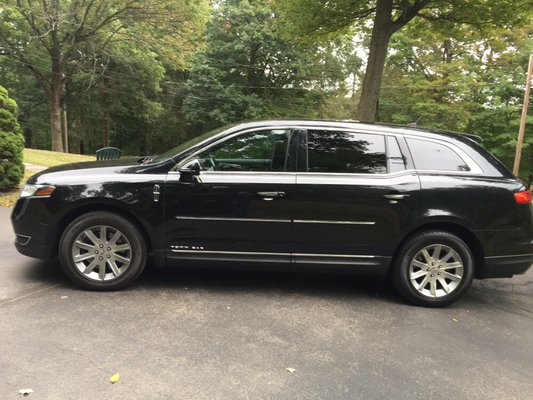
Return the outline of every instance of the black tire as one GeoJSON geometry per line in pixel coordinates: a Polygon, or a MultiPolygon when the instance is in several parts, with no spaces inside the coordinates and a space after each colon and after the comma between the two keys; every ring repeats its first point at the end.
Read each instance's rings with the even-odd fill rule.
{"type": "Polygon", "coordinates": [[[402,246],[394,262],[392,273],[392,281],[398,292],[407,300],[416,305],[428,307],[445,307],[459,300],[466,292],[470,286],[474,276],[474,260],[471,250],[463,240],[454,234],[444,231],[427,231],[415,235],[408,239],[402,246]],[[462,265],[462,267],[452,267],[455,265],[462,265]],[[450,257],[445,261],[446,257],[450,257]]]}
{"type": "Polygon", "coordinates": [[[96,291],[107,291],[123,289],[135,281],[142,272],[145,266],[147,257],[147,247],[142,235],[135,225],[122,216],[109,212],[97,211],[82,215],[70,223],[62,235],[59,246],[59,258],[63,269],[71,281],[81,288],[96,291]],[[102,240],[102,233],[106,236],[102,240]],[[75,255],[78,259],[74,260],[75,255]]]}

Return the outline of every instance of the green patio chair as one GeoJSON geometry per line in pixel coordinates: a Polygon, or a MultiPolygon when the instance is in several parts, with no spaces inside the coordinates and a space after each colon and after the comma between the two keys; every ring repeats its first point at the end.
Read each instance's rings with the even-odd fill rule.
{"type": "Polygon", "coordinates": [[[110,160],[119,159],[121,155],[121,150],[115,147],[103,147],[105,148],[98,149],[96,152],[96,159],[99,160],[110,160]]]}

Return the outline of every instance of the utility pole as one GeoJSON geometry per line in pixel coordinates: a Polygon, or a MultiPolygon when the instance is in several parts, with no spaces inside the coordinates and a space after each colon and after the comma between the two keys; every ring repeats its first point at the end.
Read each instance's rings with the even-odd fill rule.
{"type": "Polygon", "coordinates": [[[530,93],[532,74],[533,76],[533,51],[530,55],[528,69],[524,100],[519,130],[516,152],[513,170],[513,175],[518,176],[520,164],[522,150],[524,138],[526,121],[527,117],[528,108],[530,93]]]}

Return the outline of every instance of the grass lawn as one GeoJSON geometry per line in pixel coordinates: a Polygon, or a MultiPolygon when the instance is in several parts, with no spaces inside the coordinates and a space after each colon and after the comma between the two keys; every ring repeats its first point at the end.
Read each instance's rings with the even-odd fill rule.
{"type": "MultiPolygon", "coordinates": [[[[92,156],[55,152],[43,150],[25,149],[24,152],[24,162],[41,166],[48,167],[64,164],[87,161],[94,161],[96,158],[92,156]]],[[[0,206],[7,207],[13,206],[18,197],[20,185],[24,184],[28,178],[35,174],[37,171],[26,168],[25,173],[18,187],[6,192],[0,192],[0,206]]]]}
{"type": "Polygon", "coordinates": [[[24,149],[24,162],[49,167],[69,163],[81,162],[86,161],[92,161],[96,160],[96,156],[91,156],[75,154],[64,153],[42,150],[28,149],[24,149]]]}

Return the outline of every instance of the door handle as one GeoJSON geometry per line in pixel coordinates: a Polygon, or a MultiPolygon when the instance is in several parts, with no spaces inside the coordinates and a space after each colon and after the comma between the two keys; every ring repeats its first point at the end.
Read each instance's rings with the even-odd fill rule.
{"type": "Polygon", "coordinates": [[[400,200],[405,199],[411,197],[407,194],[386,194],[388,195],[384,195],[383,197],[390,200],[400,200]]]}
{"type": "Polygon", "coordinates": [[[266,191],[264,192],[257,192],[258,195],[264,199],[264,200],[269,201],[273,200],[275,198],[280,198],[284,196],[285,194],[285,192],[270,191],[266,191]]]}
{"type": "Polygon", "coordinates": [[[154,202],[158,202],[159,201],[160,193],[160,185],[156,184],[154,184],[153,191],[153,200],[154,202]]]}

